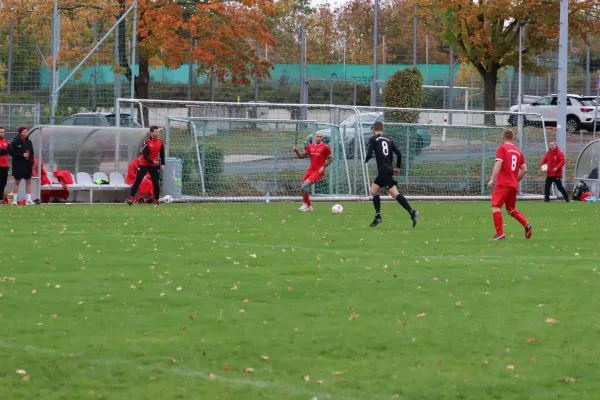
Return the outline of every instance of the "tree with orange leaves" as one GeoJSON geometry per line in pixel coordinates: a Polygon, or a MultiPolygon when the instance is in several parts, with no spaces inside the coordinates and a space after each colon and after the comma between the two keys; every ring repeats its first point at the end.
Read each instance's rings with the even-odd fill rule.
{"type": "MultiPolygon", "coordinates": [[[[418,0],[423,14],[429,18],[430,22],[443,29],[442,37],[452,48],[456,54],[475,68],[484,81],[484,110],[496,110],[496,89],[499,71],[505,66],[518,66],[519,52],[519,34],[521,25],[526,24],[523,55],[522,57],[524,71],[535,71],[534,57],[546,51],[556,49],[559,30],[558,18],[560,2],[556,0],[418,0]]],[[[570,2],[569,29],[570,36],[585,38],[588,32],[595,34],[600,33],[599,13],[597,0],[579,0],[570,2]],[[592,18],[586,21],[588,14],[592,18]]]]}
{"type": "MultiPolygon", "coordinates": [[[[97,62],[108,64],[120,69],[129,80],[134,79],[136,98],[147,98],[150,80],[150,67],[161,66],[176,68],[193,60],[198,66],[197,75],[207,74],[215,76],[219,81],[246,84],[253,79],[261,79],[270,77],[271,64],[255,55],[255,46],[273,45],[273,40],[269,33],[266,19],[274,15],[273,0],[233,0],[212,2],[200,0],[138,0],[137,54],[139,69],[138,76],[133,76],[134,69],[125,53],[127,37],[131,27],[122,22],[118,28],[120,32],[119,57],[115,66],[114,51],[104,51],[102,60],[95,56],[90,59],[89,64],[97,62]]],[[[107,29],[118,20],[132,4],[134,0],[59,0],[58,5],[61,15],[61,44],[57,58],[61,64],[79,62],[93,48],[92,26],[94,21],[107,29]]],[[[54,4],[52,0],[2,0],[3,20],[15,19],[30,33],[43,48],[49,45],[51,38],[50,30],[54,4]]],[[[109,40],[106,45],[114,47],[114,43],[109,40]]],[[[46,59],[47,64],[51,64],[52,59],[46,59]]]]}

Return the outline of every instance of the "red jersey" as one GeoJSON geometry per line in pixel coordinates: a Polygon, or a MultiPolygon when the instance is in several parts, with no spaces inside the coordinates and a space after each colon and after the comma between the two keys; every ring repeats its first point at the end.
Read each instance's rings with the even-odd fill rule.
{"type": "Polygon", "coordinates": [[[504,144],[498,147],[496,155],[496,161],[502,161],[502,165],[497,180],[497,185],[518,188],[518,176],[520,167],[525,164],[525,159],[523,154],[519,148],[513,144],[504,144]]]}
{"type": "MultiPolygon", "coordinates": [[[[0,151],[6,152],[10,146],[10,142],[3,138],[1,139],[0,140],[0,151]]],[[[6,155],[0,155],[0,167],[7,167],[9,166],[8,159],[8,155],[4,154],[6,155]]]]}
{"type": "Polygon", "coordinates": [[[318,145],[314,143],[309,144],[305,149],[308,153],[310,157],[310,165],[308,170],[317,171],[326,164],[326,158],[332,155],[330,147],[326,143],[322,142],[318,145]]]}
{"type": "Polygon", "coordinates": [[[544,157],[540,164],[540,168],[544,164],[548,163],[547,177],[562,177],[562,170],[565,164],[565,157],[563,152],[556,146],[555,150],[549,150],[544,157]],[[552,170],[557,167],[557,172],[552,170]]]}
{"type": "Polygon", "coordinates": [[[140,160],[140,166],[154,166],[165,165],[165,156],[163,143],[161,139],[154,139],[150,138],[144,142],[144,146],[142,152],[142,156],[140,160]]]}

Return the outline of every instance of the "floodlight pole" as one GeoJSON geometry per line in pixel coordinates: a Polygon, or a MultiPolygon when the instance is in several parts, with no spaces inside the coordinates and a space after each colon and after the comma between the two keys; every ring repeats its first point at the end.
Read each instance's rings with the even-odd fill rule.
{"type": "MultiPolygon", "coordinates": [[[[522,100],[523,96],[522,91],[522,70],[523,36],[523,28],[526,23],[520,23],[519,28],[519,45],[518,78],[518,112],[521,113],[522,111],[522,100]]],[[[519,146],[523,146],[522,140],[523,130],[523,116],[519,114],[518,119],[518,140],[519,146]]]]}
{"type": "MultiPolygon", "coordinates": [[[[55,114],[56,108],[56,100],[59,92],[64,86],[79,70],[95,52],[135,7],[137,4],[135,1],[129,8],[104,36],[92,49],[84,58],[73,70],[65,79],[59,86],[54,89],[51,95],[52,99],[52,108],[51,121],[53,122],[55,114]]],[[[55,14],[58,14],[58,0],[55,0],[55,14]]],[[[53,68],[55,68],[56,62],[56,55],[54,55],[53,68]]],[[[58,53],[58,47],[52,50],[56,53],[58,53]]],[[[58,82],[57,78],[53,83],[55,86],[58,82]]],[[[60,29],[60,22],[57,27],[60,29]]]]}
{"type": "Polygon", "coordinates": [[[375,13],[374,22],[374,34],[373,63],[373,72],[371,90],[371,96],[370,103],[372,107],[376,107],[377,89],[377,64],[378,42],[378,33],[379,11],[379,4],[378,0],[375,0],[374,9],[374,15],[375,13]]]}
{"type": "Polygon", "coordinates": [[[55,125],[55,116],[58,99],[58,88],[57,90],[59,75],[57,69],[57,57],[60,45],[60,15],[58,7],[58,0],[54,0],[54,5],[52,29],[52,60],[53,58],[52,67],[52,86],[50,96],[51,94],[51,115],[50,124],[55,125]]]}
{"type": "MultiPolygon", "coordinates": [[[[568,22],[569,0],[560,0],[559,48],[558,71],[558,89],[557,132],[556,142],[559,148],[566,152],[566,114],[567,86],[568,48],[568,22]]],[[[562,179],[564,180],[565,176],[565,169],[563,169],[562,179]]]]}

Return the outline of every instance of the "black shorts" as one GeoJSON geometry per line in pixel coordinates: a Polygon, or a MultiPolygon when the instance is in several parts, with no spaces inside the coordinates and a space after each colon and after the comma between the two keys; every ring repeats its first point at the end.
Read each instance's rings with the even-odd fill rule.
{"type": "Polygon", "coordinates": [[[394,178],[393,171],[392,173],[388,173],[380,174],[375,178],[374,183],[380,187],[387,189],[389,189],[398,184],[398,183],[394,178]]]}
{"type": "Polygon", "coordinates": [[[22,163],[24,164],[19,164],[13,165],[12,176],[17,180],[23,180],[23,179],[27,180],[32,178],[32,165],[29,163],[22,163]]]}

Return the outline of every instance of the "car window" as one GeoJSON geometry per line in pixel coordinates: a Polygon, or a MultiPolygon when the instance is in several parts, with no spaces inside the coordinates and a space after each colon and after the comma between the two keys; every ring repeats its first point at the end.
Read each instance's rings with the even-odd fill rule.
{"type": "Polygon", "coordinates": [[[536,106],[542,106],[551,105],[553,97],[543,97],[532,104],[532,105],[536,106]]]}
{"type": "Polygon", "coordinates": [[[580,99],[580,103],[581,101],[582,105],[589,106],[595,106],[599,105],[592,99],[580,99]]]}
{"type": "Polygon", "coordinates": [[[340,123],[340,126],[350,126],[355,125],[356,121],[356,117],[355,116],[351,116],[347,118],[340,123]]]}
{"type": "Polygon", "coordinates": [[[60,122],[60,125],[66,125],[70,126],[74,125],[74,119],[73,117],[69,117],[60,122]]]}
{"type": "Polygon", "coordinates": [[[573,104],[573,103],[570,98],[567,98],[567,104],[568,106],[572,106],[573,104]]]}
{"type": "Polygon", "coordinates": [[[99,118],[94,116],[81,116],[79,117],[75,117],[75,125],[80,126],[97,126],[101,125],[101,123],[99,118]]]}

